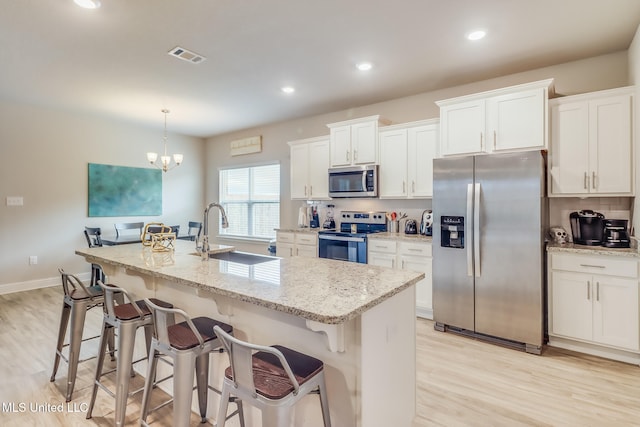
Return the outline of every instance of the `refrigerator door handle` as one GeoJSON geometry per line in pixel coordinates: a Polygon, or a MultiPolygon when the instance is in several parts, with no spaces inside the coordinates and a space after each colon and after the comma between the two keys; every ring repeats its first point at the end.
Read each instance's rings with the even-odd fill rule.
{"type": "Polygon", "coordinates": [[[480,277],[481,273],[480,266],[480,198],[481,190],[480,183],[475,183],[474,188],[474,208],[473,231],[474,260],[474,268],[476,277],[480,277]]]}
{"type": "Polygon", "coordinates": [[[466,244],[467,252],[466,256],[467,264],[467,274],[469,277],[473,276],[473,248],[470,240],[473,240],[471,232],[472,231],[472,221],[471,221],[473,213],[473,184],[467,184],[467,208],[466,212],[467,224],[467,228],[471,228],[467,232],[467,240],[466,244]]]}

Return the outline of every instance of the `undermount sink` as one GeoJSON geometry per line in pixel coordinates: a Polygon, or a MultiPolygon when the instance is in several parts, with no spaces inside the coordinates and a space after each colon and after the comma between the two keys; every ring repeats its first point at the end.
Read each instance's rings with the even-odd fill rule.
{"type": "Polygon", "coordinates": [[[227,252],[210,253],[209,258],[238,263],[246,265],[253,265],[278,259],[279,258],[253,254],[244,252],[229,251],[227,252]]]}

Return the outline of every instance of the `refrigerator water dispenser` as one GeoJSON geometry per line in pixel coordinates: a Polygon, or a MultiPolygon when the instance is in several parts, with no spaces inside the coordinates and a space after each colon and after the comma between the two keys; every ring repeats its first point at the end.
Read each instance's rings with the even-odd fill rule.
{"type": "Polygon", "coordinates": [[[460,216],[441,216],[441,247],[458,248],[464,248],[464,217],[460,216]]]}

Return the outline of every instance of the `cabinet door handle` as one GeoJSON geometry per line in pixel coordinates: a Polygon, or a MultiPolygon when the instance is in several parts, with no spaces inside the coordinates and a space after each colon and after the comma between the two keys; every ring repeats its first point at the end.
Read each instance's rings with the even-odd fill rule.
{"type": "Polygon", "coordinates": [[[304,195],[307,196],[307,185],[305,185],[304,190],[304,195]]]}
{"type": "Polygon", "coordinates": [[[480,151],[483,151],[483,134],[484,133],[480,132],[480,151]]]}
{"type": "Polygon", "coordinates": [[[415,181],[412,181],[412,193],[415,193],[415,181]]]}
{"type": "Polygon", "coordinates": [[[355,148],[353,151],[353,157],[354,161],[357,161],[357,151],[355,148]]]}
{"type": "Polygon", "coordinates": [[[392,269],[393,268],[395,268],[395,261],[393,258],[391,261],[392,266],[391,264],[392,269]]]}
{"type": "Polygon", "coordinates": [[[587,281],[587,300],[590,300],[591,299],[590,290],[590,281],[587,281]]]}
{"type": "Polygon", "coordinates": [[[598,268],[602,269],[606,268],[605,266],[589,264],[580,264],[581,267],[594,268],[598,268]]]}
{"type": "Polygon", "coordinates": [[[349,162],[350,160],[350,154],[348,149],[346,152],[346,161],[349,162]]]}
{"type": "Polygon", "coordinates": [[[584,173],[584,180],[583,185],[585,190],[589,189],[588,188],[588,175],[586,171],[584,173]]]}
{"type": "Polygon", "coordinates": [[[309,196],[312,196],[313,192],[312,194],[312,185],[310,185],[309,190],[309,196]]]}
{"type": "Polygon", "coordinates": [[[496,147],[496,141],[497,135],[496,137],[496,132],[494,129],[493,134],[493,148],[495,151],[496,147]]]}
{"type": "Polygon", "coordinates": [[[407,182],[403,181],[402,192],[405,193],[406,189],[406,183],[407,182]]]}
{"type": "Polygon", "coordinates": [[[405,263],[404,259],[403,261],[402,259],[401,268],[402,269],[404,269],[405,263]]]}
{"type": "Polygon", "coordinates": [[[599,301],[599,282],[596,282],[596,301],[599,301]]]}
{"type": "Polygon", "coordinates": [[[596,189],[596,175],[594,170],[592,173],[592,188],[595,189],[596,189]]]}

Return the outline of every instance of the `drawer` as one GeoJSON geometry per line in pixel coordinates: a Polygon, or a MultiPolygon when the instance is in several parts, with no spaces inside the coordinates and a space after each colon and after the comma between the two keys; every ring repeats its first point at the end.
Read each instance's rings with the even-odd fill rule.
{"type": "Polygon", "coordinates": [[[561,254],[555,253],[551,255],[551,263],[550,268],[554,270],[574,271],[582,273],[608,275],[614,276],[634,278],[638,278],[638,260],[611,256],[595,256],[587,255],[561,254]]]}
{"type": "Polygon", "coordinates": [[[427,243],[400,242],[399,249],[399,254],[402,255],[432,257],[432,245],[427,243]]]}
{"type": "Polygon", "coordinates": [[[317,234],[313,233],[296,233],[296,237],[295,235],[297,245],[298,244],[307,245],[316,245],[317,243],[317,234]]]}
{"type": "Polygon", "coordinates": [[[372,239],[368,239],[368,250],[374,252],[391,253],[396,254],[397,242],[390,240],[372,239]]]}
{"type": "Polygon", "coordinates": [[[284,243],[294,243],[295,238],[295,234],[294,233],[282,232],[277,232],[276,235],[277,243],[283,242],[284,243]]]}

